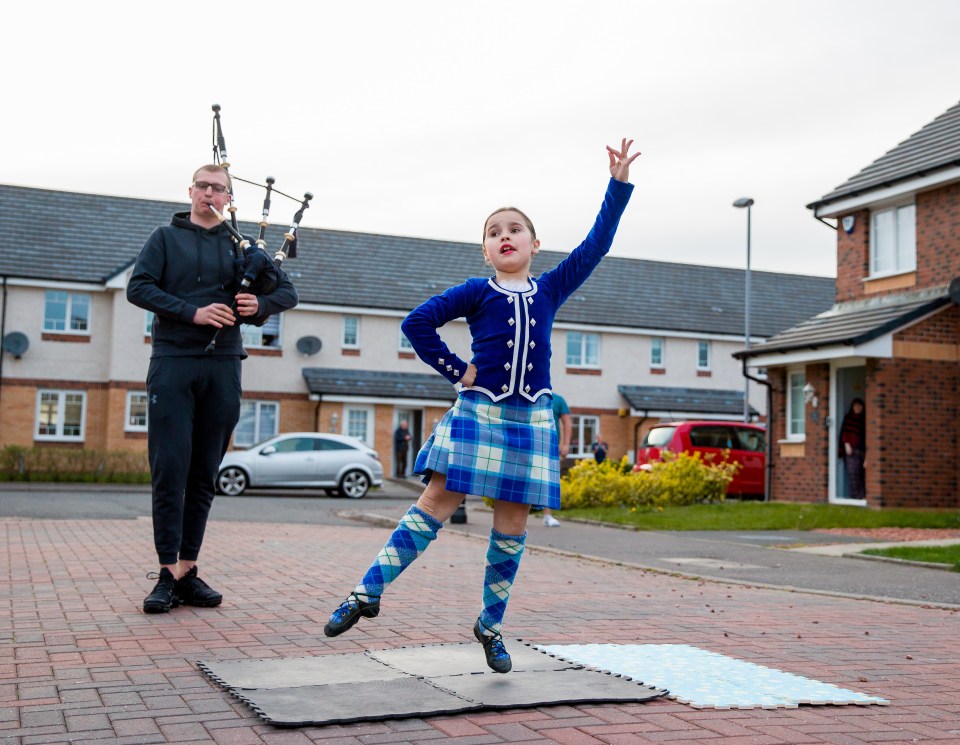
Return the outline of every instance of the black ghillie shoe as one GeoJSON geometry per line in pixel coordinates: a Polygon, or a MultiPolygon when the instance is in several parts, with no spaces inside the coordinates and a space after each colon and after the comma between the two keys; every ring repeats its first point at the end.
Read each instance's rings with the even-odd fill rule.
{"type": "Polygon", "coordinates": [[[488,629],[478,618],[473,630],[474,635],[483,646],[488,666],[496,673],[507,673],[511,671],[512,667],[511,657],[507,652],[503,643],[501,634],[497,633],[491,636],[483,632],[488,629]]]}
{"type": "Polygon", "coordinates": [[[176,582],[171,572],[165,567],[160,569],[159,573],[149,573],[146,578],[158,580],[153,590],[145,599],[143,603],[143,612],[149,614],[169,612],[172,607],[176,607],[180,604],[174,593],[176,582]]]}
{"type": "Polygon", "coordinates": [[[177,580],[174,592],[180,604],[199,607],[214,607],[220,605],[223,598],[222,594],[214,590],[197,576],[197,567],[193,566],[184,576],[177,580]]]}
{"type": "Polygon", "coordinates": [[[327,637],[333,637],[343,633],[357,623],[360,617],[371,618],[378,616],[380,608],[380,597],[376,596],[367,601],[360,600],[359,596],[355,593],[351,593],[349,597],[331,614],[329,622],[324,626],[324,632],[327,637]]]}

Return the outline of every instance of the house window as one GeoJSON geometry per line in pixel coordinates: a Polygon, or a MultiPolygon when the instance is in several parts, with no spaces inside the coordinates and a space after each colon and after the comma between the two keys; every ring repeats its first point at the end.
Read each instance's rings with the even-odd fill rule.
{"type": "Polygon", "coordinates": [[[85,294],[77,294],[58,291],[48,290],[45,295],[43,330],[49,332],[82,333],[89,333],[90,309],[90,296],[85,294]]]}
{"type": "Polygon", "coordinates": [[[915,205],[911,204],[894,208],[873,212],[871,216],[871,238],[870,271],[871,275],[886,274],[913,271],[916,267],[916,234],[915,205]]]}
{"type": "Polygon", "coordinates": [[[599,432],[599,418],[595,416],[587,416],[571,415],[571,434],[570,457],[581,457],[593,455],[591,447],[599,432]]]}
{"type": "Polygon", "coordinates": [[[664,356],[665,340],[661,337],[651,337],[650,360],[650,366],[658,368],[664,367],[664,356]]]}
{"type": "Polygon", "coordinates": [[[571,367],[580,367],[599,368],[599,354],[600,338],[598,334],[569,331],[567,335],[566,366],[571,367]]]}
{"type": "Polygon", "coordinates": [[[711,365],[710,357],[711,349],[710,341],[699,341],[697,348],[697,370],[709,370],[711,365]]]}
{"type": "Polygon", "coordinates": [[[399,334],[398,350],[402,352],[414,352],[413,347],[411,343],[403,333],[401,330],[399,334]]]}
{"type": "Polygon", "coordinates": [[[264,326],[241,325],[241,335],[244,346],[248,348],[280,348],[280,333],[282,312],[269,317],[264,326]]]}
{"type": "Polygon", "coordinates": [[[79,441],[83,440],[85,416],[86,393],[74,391],[38,390],[35,437],[39,440],[66,440],[79,441]]]}
{"type": "Polygon", "coordinates": [[[128,391],[126,397],[125,431],[132,432],[143,432],[147,431],[148,414],[148,397],[146,392],[140,392],[128,391]]]}
{"type": "Polygon", "coordinates": [[[372,447],[373,438],[371,427],[373,421],[372,410],[365,408],[346,408],[344,413],[345,419],[345,429],[344,434],[360,439],[368,445],[372,447]]]}
{"type": "Polygon", "coordinates": [[[151,311],[145,311],[145,317],[144,336],[151,336],[152,334],[153,326],[155,318],[155,314],[151,311]]]}
{"type": "Polygon", "coordinates": [[[278,428],[279,402],[265,401],[242,401],[240,416],[234,435],[234,445],[239,446],[249,447],[277,434],[278,428]]]}
{"type": "Polygon", "coordinates": [[[804,400],[803,388],[806,382],[804,371],[788,371],[787,413],[786,415],[788,439],[801,439],[805,437],[804,400]]]}
{"type": "Polygon", "coordinates": [[[353,316],[343,316],[342,343],[342,347],[346,348],[357,349],[360,345],[359,339],[360,321],[359,317],[353,316]]]}

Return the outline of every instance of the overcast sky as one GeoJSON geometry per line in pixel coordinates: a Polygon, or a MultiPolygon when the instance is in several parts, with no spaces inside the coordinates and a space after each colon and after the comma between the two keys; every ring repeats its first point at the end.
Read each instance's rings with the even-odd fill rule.
{"type": "MultiPolygon", "coordinates": [[[[485,216],[500,205],[516,205],[531,215],[545,249],[569,251],[581,240],[596,213],[608,175],[604,146],[630,136],[643,154],[630,173],[637,187],[612,252],[618,256],[737,267],[745,264],[746,213],[730,206],[739,196],[753,197],[752,268],[828,276],[835,275],[835,234],[805,208],[960,100],[960,3],[955,0],[689,0],[529,0],[366,2],[91,2],[82,3],[11,3],[4,10],[2,117],[0,121],[0,182],[45,188],[185,202],[192,169],[211,160],[211,104],[220,103],[232,174],[261,183],[269,175],[290,195],[316,194],[302,224],[314,227],[478,242],[485,216]]],[[[258,219],[262,192],[238,190],[239,217],[258,219]]],[[[274,198],[271,221],[288,224],[297,204],[274,198]]]]}

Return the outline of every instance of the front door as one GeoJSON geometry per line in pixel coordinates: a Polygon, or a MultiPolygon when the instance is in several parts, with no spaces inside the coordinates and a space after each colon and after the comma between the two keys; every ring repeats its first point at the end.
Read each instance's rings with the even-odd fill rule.
{"type": "MultiPolygon", "coordinates": [[[[835,371],[834,402],[835,409],[832,417],[830,454],[831,472],[835,474],[835,488],[832,492],[831,500],[846,502],[849,498],[849,487],[845,461],[840,455],[840,447],[839,440],[841,425],[845,414],[849,411],[852,400],[856,398],[866,399],[865,392],[866,368],[862,365],[844,367],[837,367],[835,371]]],[[[859,504],[860,500],[854,502],[859,504]]]]}

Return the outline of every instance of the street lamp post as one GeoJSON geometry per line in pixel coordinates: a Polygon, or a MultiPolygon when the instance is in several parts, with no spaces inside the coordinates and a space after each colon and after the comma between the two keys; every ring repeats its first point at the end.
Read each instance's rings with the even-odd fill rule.
{"type": "MultiPolygon", "coordinates": [[[[751,311],[750,307],[751,293],[751,209],[755,199],[744,197],[737,199],[733,204],[734,208],[747,208],[747,230],[746,253],[744,324],[744,333],[745,349],[750,350],[750,319],[751,311]]],[[[744,376],[744,389],[743,412],[744,422],[750,422],[749,387],[749,377],[744,376]]]]}

